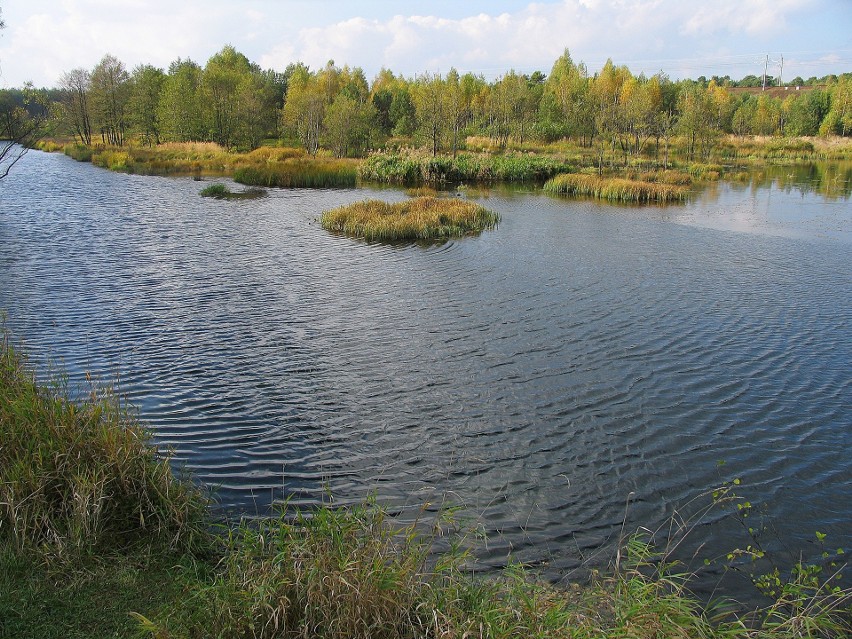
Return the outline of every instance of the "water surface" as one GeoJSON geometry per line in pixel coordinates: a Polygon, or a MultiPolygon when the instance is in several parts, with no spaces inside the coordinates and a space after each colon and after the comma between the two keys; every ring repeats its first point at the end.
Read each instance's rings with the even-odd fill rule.
{"type": "MultiPolygon", "coordinates": [[[[404,199],[397,190],[273,190],[260,201],[219,201],[199,197],[197,181],[115,174],[59,156],[32,152],[0,186],[0,307],[9,312],[8,324],[38,361],[50,355],[82,386],[83,372],[120,384],[162,441],[202,481],[215,487],[222,509],[262,515],[272,502],[318,503],[326,491],[343,504],[373,494],[405,515],[427,504],[458,503],[489,538],[479,554],[482,566],[503,566],[509,557],[546,566],[556,575],[570,575],[574,567],[610,560],[630,496],[627,528],[659,526],[687,501],[723,480],[742,477],[741,493],[772,516],[774,546],[814,553],[813,530],[827,532],[832,546],[849,545],[852,528],[852,434],[852,248],[849,192],[830,197],[776,181],[716,185],[684,206],[634,208],[555,198],[524,189],[470,193],[503,216],[498,230],[436,246],[370,244],[325,233],[316,220],[326,208],[368,197],[404,199]]],[[[724,519],[698,532],[708,556],[731,549],[737,527],[724,519]]]]}

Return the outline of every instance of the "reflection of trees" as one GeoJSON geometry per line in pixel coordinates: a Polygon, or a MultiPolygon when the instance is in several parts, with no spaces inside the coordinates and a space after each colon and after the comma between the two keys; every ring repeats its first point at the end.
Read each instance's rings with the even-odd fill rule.
{"type": "Polygon", "coordinates": [[[775,182],[778,187],[786,191],[796,190],[802,193],[817,193],[830,200],[843,199],[848,199],[852,193],[852,163],[820,163],[798,166],[784,166],[772,167],[766,171],[766,180],[775,182]]]}
{"type": "Polygon", "coordinates": [[[810,193],[818,194],[828,200],[849,199],[852,194],[852,163],[819,163],[790,166],[766,166],[757,171],[753,172],[745,183],[754,188],[768,188],[774,184],[779,188],[787,192],[797,191],[803,194],[810,193]]]}

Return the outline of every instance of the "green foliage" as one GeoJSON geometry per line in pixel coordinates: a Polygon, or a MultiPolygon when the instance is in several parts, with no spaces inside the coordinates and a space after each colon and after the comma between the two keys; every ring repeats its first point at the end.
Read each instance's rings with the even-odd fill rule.
{"type": "Polygon", "coordinates": [[[126,70],[123,63],[114,56],[106,54],[91,72],[89,95],[93,128],[100,131],[103,143],[122,147],[125,141],[129,122],[128,105],[131,92],[130,76],[126,70]]]}
{"type": "Polygon", "coordinates": [[[526,154],[510,154],[500,155],[461,153],[455,157],[444,155],[432,156],[426,153],[410,150],[404,150],[394,153],[374,153],[359,165],[359,175],[363,180],[398,184],[480,182],[507,181],[512,182],[525,182],[542,181],[553,175],[570,169],[570,165],[558,158],[526,154]]]}
{"type": "Polygon", "coordinates": [[[178,602],[165,619],[149,621],[155,636],[186,637],[206,636],[262,638],[312,636],[331,638],[414,637],[431,622],[429,609],[422,605],[428,600],[429,590],[423,575],[428,546],[413,528],[395,529],[384,511],[370,503],[349,509],[322,508],[243,524],[223,538],[222,559],[211,582],[200,584],[178,602]]]}
{"type": "Polygon", "coordinates": [[[202,140],[206,134],[201,116],[202,112],[200,97],[202,70],[199,65],[189,59],[183,60],[179,59],[170,65],[169,71],[163,82],[157,112],[157,117],[164,140],[175,142],[188,142],[202,140]]]}
{"type": "Polygon", "coordinates": [[[121,172],[133,172],[133,161],[129,152],[108,148],[94,152],[91,157],[91,161],[94,165],[114,171],[121,172]]]}
{"type": "Polygon", "coordinates": [[[60,382],[47,387],[37,385],[24,360],[12,346],[4,329],[0,346],[0,532],[0,543],[22,550],[35,550],[60,559],[96,549],[114,548],[139,540],[155,540],[174,547],[193,548],[206,537],[204,522],[206,502],[190,484],[175,480],[166,457],[150,444],[150,437],[111,390],[93,389],[85,400],[73,402],[60,382]]]}
{"type": "Polygon", "coordinates": [[[496,214],[474,203],[452,198],[421,197],[411,200],[392,204],[377,200],[369,200],[355,203],[324,212],[321,218],[321,225],[327,230],[370,240],[384,241],[444,239],[472,234],[495,227],[500,219],[496,214]]]}
{"type": "Polygon", "coordinates": [[[226,185],[221,183],[217,183],[208,186],[202,189],[199,193],[202,197],[223,197],[230,192],[226,185]]]}
{"type": "Polygon", "coordinates": [[[160,143],[161,127],[159,111],[159,104],[166,76],[162,70],[149,65],[140,65],[134,69],[131,79],[131,89],[129,103],[129,116],[130,122],[139,133],[144,144],[152,145],[160,143]]]}

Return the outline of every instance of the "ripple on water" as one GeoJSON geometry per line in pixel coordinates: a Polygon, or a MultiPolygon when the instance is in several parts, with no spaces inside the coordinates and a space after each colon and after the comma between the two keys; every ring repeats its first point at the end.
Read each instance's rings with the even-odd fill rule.
{"type": "MultiPolygon", "coordinates": [[[[286,497],[298,504],[317,503],[327,486],[343,504],[373,492],[403,514],[430,503],[460,502],[491,538],[480,558],[485,567],[504,564],[508,555],[566,572],[596,557],[605,563],[620,532],[630,492],[629,525],[657,526],[678,507],[723,479],[742,477],[743,493],[778,517],[779,532],[803,543],[817,528],[841,541],[852,529],[850,439],[852,281],[850,244],[706,230],[669,223],[653,209],[616,208],[526,194],[493,195],[482,202],[503,216],[498,231],[429,246],[375,244],[327,234],[316,223],[322,210],[367,197],[404,198],[400,191],[273,189],[267,198],[233,204],[202,199],[195,181],[112,174],[57,156],[33,153],[0,190],[0,305],[37,360],[51,354],[79,381],[86,370],[103,381],[117,380],[164,443],[202,480],[216,487],[223,507],[253,514],[286,497]]],[[[727,551],[731,532],[720,522],[707,531],[708,549],[727,551]]]]}

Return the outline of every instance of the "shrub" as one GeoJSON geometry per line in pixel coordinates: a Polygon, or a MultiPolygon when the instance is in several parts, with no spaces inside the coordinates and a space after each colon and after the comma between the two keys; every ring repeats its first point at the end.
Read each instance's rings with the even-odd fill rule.
{"type": "Polygon", "coordinates": [[[63,147],[63,153],[77,161],[84,162],[91,162],[94,152],[94,148],[90,146],[79,144],[70,144],[63,147]]]}

